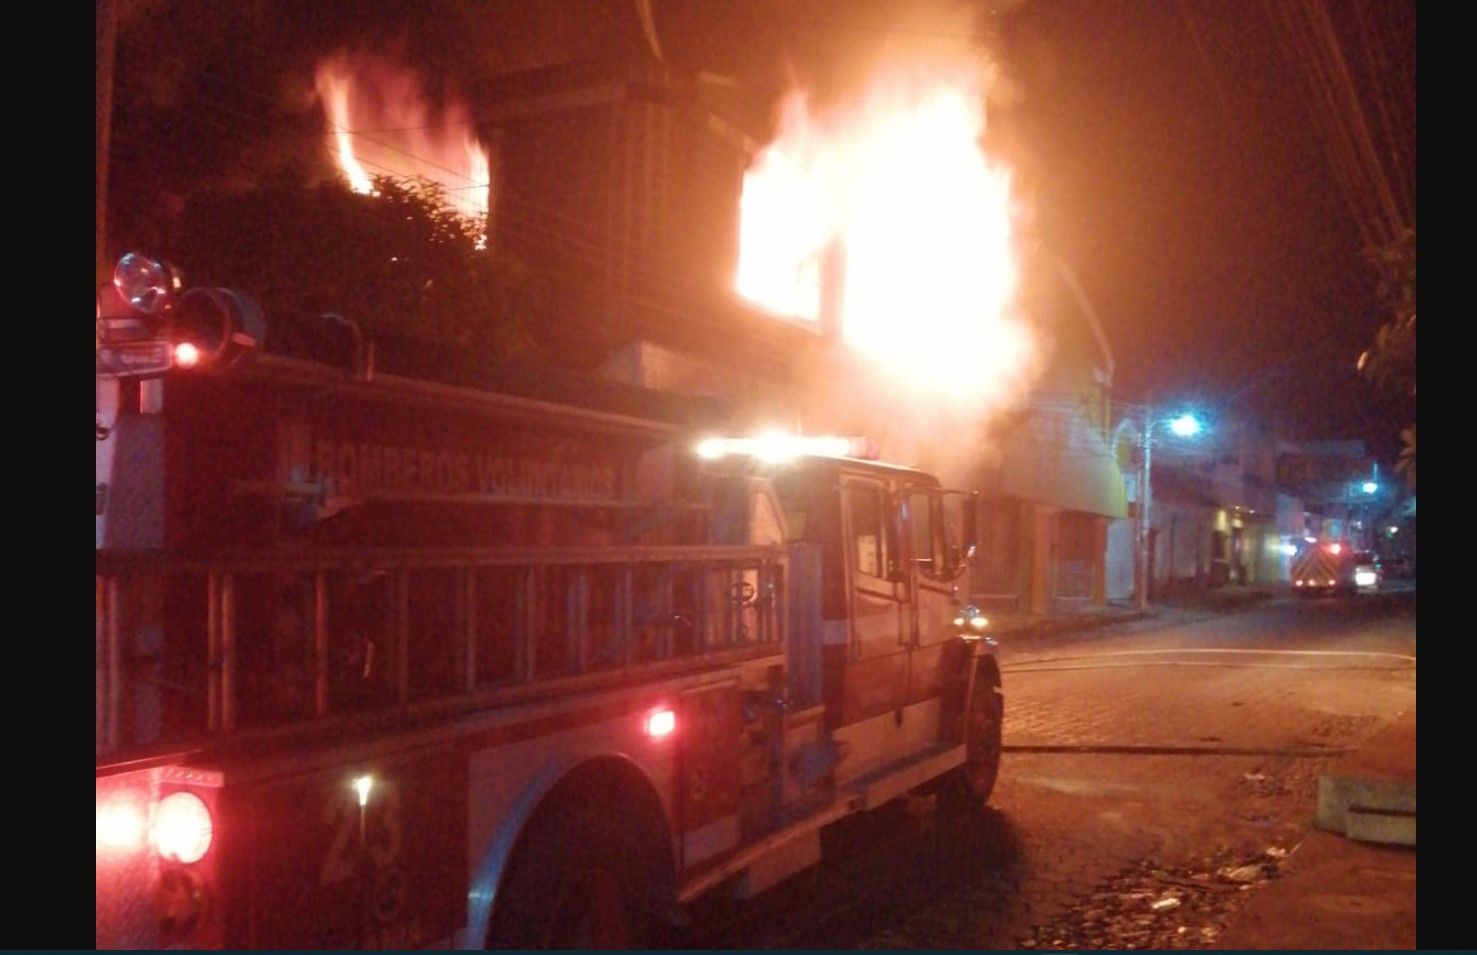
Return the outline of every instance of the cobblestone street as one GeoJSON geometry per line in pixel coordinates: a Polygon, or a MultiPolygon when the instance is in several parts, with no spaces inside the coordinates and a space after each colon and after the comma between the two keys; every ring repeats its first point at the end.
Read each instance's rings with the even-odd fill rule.
{"type": "Polygon", "coordinates": [[[1277,606],[1185,626],[1106,636],[1098,643],[1005,658],[1007,706],[1004,766],[989,808],[975,819],[927,803],[895,806],[827,833],[828,859],[819,867],[746,904],[713,902],[700,914],[698,945],[787,948],[1201,948],[1213,946],[1251,893],[1274,890],[1279,871],[1311,827],[1319,774],[1331,759],[1357,745],[1414,703],[1413,614],[1327,618],[1300,607],[1277,606]],[[1275,631],[1274,646],[1258,638],[1275,631]]]}

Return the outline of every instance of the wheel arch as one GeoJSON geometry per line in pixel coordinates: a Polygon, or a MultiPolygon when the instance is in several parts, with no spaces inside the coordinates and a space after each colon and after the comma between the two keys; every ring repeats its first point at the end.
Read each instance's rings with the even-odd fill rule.
{"type": "Polygon", "coordinates": [[[1001,672],[998,660],[995,655],[991,653],[975,658],[971,692],[981,685],[981,680],[986,685],[998,688],[1002,686],[1001,672]]]}
{"type": "Polygon", "coordinates": [[[525,789],[494,836],[478,866],[469,889],[468,922],[465,939],[467,947],[486,947],[500,891],[530,826],[552,813],[593,805],[636,833],[638,844],[645,848],[644,866],[651,881],[653,894],[657,899],[676,898],[676,876],[672,831],[655,783],[643,766],[623,754],[606,754],[574,761],[541,774],[525,789]]]}

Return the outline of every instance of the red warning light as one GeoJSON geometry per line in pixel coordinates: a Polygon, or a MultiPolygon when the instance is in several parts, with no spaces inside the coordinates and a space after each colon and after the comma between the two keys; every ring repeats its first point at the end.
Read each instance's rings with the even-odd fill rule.
{"type": "Polygon", "coordinates": [[[199,363],[201,357],[199,348],[191,342],[182,342],[175,345],[173,354],[175,366],[183,368],[193,368],[199,363]]]}
{"type": "Polygon", "coordinates": [[[672,709],[663,708],[650,713],[647,717],[644,725],[644,729],[647,735],[655,739],[663,738],[670,735],[675,731],[676,723],[675,713],[672,709]]]}

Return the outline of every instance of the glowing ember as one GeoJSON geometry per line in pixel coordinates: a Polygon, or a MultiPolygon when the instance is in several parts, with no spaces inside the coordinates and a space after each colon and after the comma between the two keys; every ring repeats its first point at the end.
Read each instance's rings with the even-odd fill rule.
{"type": "Polygon", "coordinates": [[[832,303],[847,344],[884,363],[904,381],[990,392],[1016,380],[1035,349],[1027,330],[1011,313],[1019,277],[1012,239],[1010,176],[982,152],[983,97],[976,81],[897,71],[875,82],[858,105],[817,117],[802,93],[792,93],[784,105],[777,140],[757,156],[744,181],[737,290],[758,305],[808,321],[820,320],[824,271],[841,268],[841,300],[832,303]]]}
{"type": "Polygon", "coordinates": [[[460,102],[451,102],[438,114],[431,109],[417,74],[372,56],[342,54],[321,61],[316,72],[316,87],[324,108],[336,163],[356,192],[370,194],[374,175],[424,179],[442,186],[448,205],[468,218],[484,223],[490,209],[491,167],[488,151],[479,143],[469,113],[460,102]]]}

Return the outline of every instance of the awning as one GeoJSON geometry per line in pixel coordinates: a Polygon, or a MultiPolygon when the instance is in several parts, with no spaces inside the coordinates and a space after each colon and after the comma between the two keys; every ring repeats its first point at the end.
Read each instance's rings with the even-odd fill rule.
{"type": "Polygon", "coordinates": [[[1079,450],[1075,452],[1041,453],[1007,453],[1002,465],[1001,494],[1065,510],[1074,510],[1115,518],[1127,518],[1126,488],[1122,473],[1115,461],[1105,454],[1099,456],[1079,450]]]}

